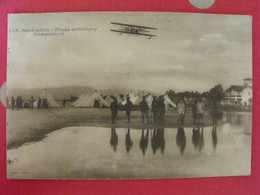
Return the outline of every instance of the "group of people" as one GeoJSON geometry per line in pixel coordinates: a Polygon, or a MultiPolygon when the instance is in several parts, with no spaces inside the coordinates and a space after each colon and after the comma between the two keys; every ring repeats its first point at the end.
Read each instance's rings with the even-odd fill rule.
{"type": "MultiPolygon", "coordinates": [[[[156,98],[158,97],[153,97],[153,99],[151,107],[153,118],[154,125],[155,124],[164,124],[165,105],[163,97],[159,97],[159,99],[156,98]]],[[[149,125],[150,120],[149,119],[149,106],[146,100],[146,99],[145,95],[142,100],[139,104],[138,106],[142,116],[142,123],[144,124],[146,118],[146,120],[149,125]]],[[[119,109],[119,105],[117,100],[114,96],[113,101],[110,105],[111,113],[111,123],[114,124],[116,119],[117,114],[119,109]]],[[[127,97],[126,102],[125,106],[124,104],[124,109],[126,113],[127,119],[128,124],[130,124],[130,119],[131,111],[133,110],[134,106],[132,102],[130,101],[130,97],[127,97]]]]}
{"type": "MultiPolygon", "coordinates": [[[[154,96],[152,101],[151,108],[153,123],[162,125],[164,124],[165,106],[163,95],[158,98],[154,96]]],[[[192,106],[192,111],[193,124],[199,124],[199,125],[203,124],[203,117],[205,109],[205,105],[203,103],[201,99],[197,100],[199,101],[195,100],[192,106]]],[[[184,121],[186,114],[186,103],[185,103],[183,98],[180,98],[179,102],[176,107],[177,107],[178,117],[178,124],[180,125],[184,125],[184,121]]],[[[149,107],[145,97],[145,95],[142,100],[139,104],[138,107],[141,112],[142,120],[143,125],[145,122],[145,117],[148,124],[149,122],[149,107]]],[[[111,123],[114,124],[115,122],[119,107],[118,101],[115,97],[114,99],[110,106],[111,112],[111,123]]],[[[126,113],[127,119],[128,124],[130,124],[130,114],[134,107],[133,103],[130,101],[130,97],[127,97],[126,102],[125,106],[124,104],[124,109],[126,113]]]]}
{"type": "Polygon", "coordinates": [[[12,102],[9,102],[9,98],[7,96],[7,107],[11,106],[11,107],[13,111],[16,107],[17,110],[22,110],[23,106],[23,104],[24,100],[23,100],[22,96],[17,96],[16,100],[13,96],[12,96],[10,101],[12,102]]]}
{"type": "MultiPolygon", "coordinates": [[[[197,100],[199,101],[195,100],[192,106],[192,112],[193,124],[203,124],[203,117],[205,109],[205,105],[203,103],[201,99],[197,100]]],[[[182,97],[177,105],[177,111],[179,115],[178,120],[178,124],[183,126],[186,113],[186,105],[183,98],[182,97]]]]}
{"type": "MultiPolygon", "coordinates": [[[[22,97],[23,96],[17,96],[16,100],[12,95],[11,99],[10,101],[8,97],[7,96],[6,102],[7,100],[7,105],[8,109],[10,106],[12,109],[13,110],[18,109],[16,110],[21,110],[25,107],[26,108],[32,108],[30,109],[34,108],[34,106],[35,100],[33,96],[32,95],[28,103],[24,103],[24,101],[22,97]]],[[[42,99],[39,97],[37,101],[37,109],[46,108],[48,108],[48,104],[47,99],[42,99]]]]}
{"type": "Polygon", "coordinates": [[[40,108],[47,109],[48,108],[48,104],[47,99],[41,99],[40,96],[37,102],[37,109],[42,109],[40,108]]]}
{"type": "MultiPolygon", "coordinates": [[[[48,108],[48,104],[47,99],[43,99],[40,97],[39,97],[36,103],[37,109],[46,108],[48,108]]],[[[31,96],[30,103],[29,104],[29,108],[32,108],[30,109],[34,108],[35,101],[33,96],[31,96]]]]}
{"type": "Polygon", "coordinates": [[[164,122],[165,108],[164,97],[162,96],[160,96],[159,99],[157,97],[153,97],[152,106],[151,110],[152,112],[154,124],[162,124],[163,126],[164,122]]]}

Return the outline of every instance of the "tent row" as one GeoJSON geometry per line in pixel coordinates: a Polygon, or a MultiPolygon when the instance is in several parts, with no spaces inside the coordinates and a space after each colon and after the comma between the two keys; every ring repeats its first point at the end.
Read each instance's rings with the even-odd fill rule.
{"type": "MultiPolygon", "coordinates": [[[[151,94],[147,95],[142,95],[131,93],[124,97],[124,101],[120,96],[121,95],[109,95],[104,99],[97,91],[91,94],[89,93],[83,93],[75,102],[71,104],[74,107],[109,107],[112,101],[113,101],[113,97],[117,98],[117,100],[120,104],[125,105],[127,100],[126,101],[127,97],[129,97],[131,102],[134,104],[132,105],[139,105],[139,104],[143,99],[144,96],[149,107],[151,108],[153,99],[153,97],[151,94]]],[[[169,95],[165,95],[164,97],[164,101],[166,108],[171,107],[169,106],[176,107],[176,105],[172,102],[168,96],[169,95]]]]}
{"type": "MultiPolygon", "coordinates": [[[[129,97],[131,102],[135,105],[139,105],[139,104],[143,99],[144,96],[149,107],[151,108],[154,95],[153,97],[151,94],[145,94],[147,95],[141,94],[137,94],[131,93],[127,95],[122,99],[119,94],[115,95],[107,95],[105,99],[103,98],[101,94],[96,91],[93,93],[88,93],[86,92],[81,95],[75,102],[71,104],[71,106],[76,107],[109,107],[113,100],[113,98],[117,98],[117,100],[120,104],[125,105],[127,100],[127,97],[129,97]]],[[[49,108],[59,108],[60,106],[46,90],[45,89],[43,93],[40,97],[41,101],[41,105],[43,102],[44,99],[46,103],[47,102],[49,108]]],[[[169,106],[176,107],[176,106],[170,99],[166,94],[164,97],[164,101],[166,108],[171,107],[169,106]]],[[[33,106],[35,108],[37,108],[39,104],[39,99],[36,99],[38,100],[34,101],[33,106]]]]}

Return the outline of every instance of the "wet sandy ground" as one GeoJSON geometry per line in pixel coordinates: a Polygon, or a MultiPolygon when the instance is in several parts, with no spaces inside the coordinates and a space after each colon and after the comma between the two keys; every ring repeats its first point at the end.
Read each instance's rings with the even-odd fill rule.
{"type": "Polygon", "coordinates": [[[26,144],[21,147],[7,151],[7,158],[8,178],[52,178],[95,179],[124,178],[168,178],[191,177],[229,176],[240,175],[249,175],[251,171],[251,114],[247,113],[225,113],[222,123],[215,127],[211,126],[200,128],[173,128],[139,129],[92,127],[67,127],[51,133],[42,141],[26,144]]]}
{"type": "MultiPolygon", "coordinates": [[[[154,128],[154,125],[150,124],[142,125],[141,120],[141,115],[140,111],[133,111],[131,114],[131,125],[127,124],[126,115],[124,111],[119,111],[117,118],[116,125],[111,125],[110,122],[111,117],[111,113],[109,109],[85,108],[80,108],[66,107],[66,108],[40,109],[42,110],[34,109],[25,109],[22,111],[7,109],[7,148],[9,149],[21,146],[22,144],[27,143],[33,141],[37,141],[41,140],[46,137],[47,134],[51,132],[62,128],[76,126],[94,126],[105,127],[128,128],[133,128],[137,129],[146,128],[154,128]]],[[[162,127],[178,127],[177,123],[178,115],[175,109],[167,109],[165,116],[165,125],[162,127]]],[[[185,126],[192,126],[192,118],[191,113],[188,109],[185,119],[185,126]]],[[[212,121],[207,112],[205,113],[204,122],[206,126],[212,123],[212,121]]],[[[151,113],[149,115],[151,118],[151,113]]]]}

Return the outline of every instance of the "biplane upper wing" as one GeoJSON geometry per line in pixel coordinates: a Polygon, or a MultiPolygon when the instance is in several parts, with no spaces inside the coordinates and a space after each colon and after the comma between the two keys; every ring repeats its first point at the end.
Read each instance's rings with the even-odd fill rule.
{"type": "Polygon", "coordinates": [[[156,37],[156,35],[148,34],[140,33],[136,33],[124,31],[116,30],[109,30],[113,32],[123,33],[130,34],[139,35],[152,37],[156,37]]]}
{"type": "Polygon", "coordinates": [[[141,28],[150,29],[157,30],[157,28],[150,27],[144,26],[135,25],[127,24],[119,23],[111,22],[111,24],[125,26],[134,27],[141,28]]]}

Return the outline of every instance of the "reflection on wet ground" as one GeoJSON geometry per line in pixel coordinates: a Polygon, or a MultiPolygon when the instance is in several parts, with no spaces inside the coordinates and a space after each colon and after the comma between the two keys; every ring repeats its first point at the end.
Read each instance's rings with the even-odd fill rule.
{"type": "MultiPolygon", "coordinates": [[[[143,155],[145,155],[145,153],[147,149],[149,141],[149,132],[151,132],[150,143],[151,141],[151,146],[153,153],[153,155],[155,155],[157,150],[159,150],[163,155],[164,153],[165,147],[164,128],[156,128],[151,130],[147,129],[148,130],[142,129],[141,134],[139,145],[143,155]]],[[[192,140],[191,140],[194,146],[200,153],[204,145],[204,127],[194,127],[192,130],[192,140]]],[[[177,129],[176,140],[176,144],[178,147],[182,155],[184,154],[184,151],[186,147],[186,137],[184,128],[179,128],[177,129]]],[[[116,150],[118,143],[118,136],[115,128],[111,128],[111,131],[110,144],[112,147],[114,152],[116,152],[116,150]]],[[[131,138],[130,129],[127,129],[125,137],[125,142],[126,152],[129,153],[133,145],[133,142],[131,138]]],[[[211,127],[212,129],[211,133],[212,135],[212,142],[214,150],[216,149],[217,143],[217,126],[215,125],[211,127]]],[[[191,128],[187,128],[188,130],[191,128]]],[[[209,128],[208,126],[207,129],[209,128]]]]}
{"type": "Polygon", "coordinates": [[[134,129],[90,127],[71,127],[62,129],[49,134],[47,138],[39,142],[27,144],[19,148],[7,151],[8,162],[8,178],[95,178],[99,179],[104,178],[162,178],[220,176],[237,175],[245,175],[250,174],[251,158],[251,115],[247,113],[226,113],[222,122],[215,126],[182,128],[174,129],[169,128],[139,129],[134,129]]]}

